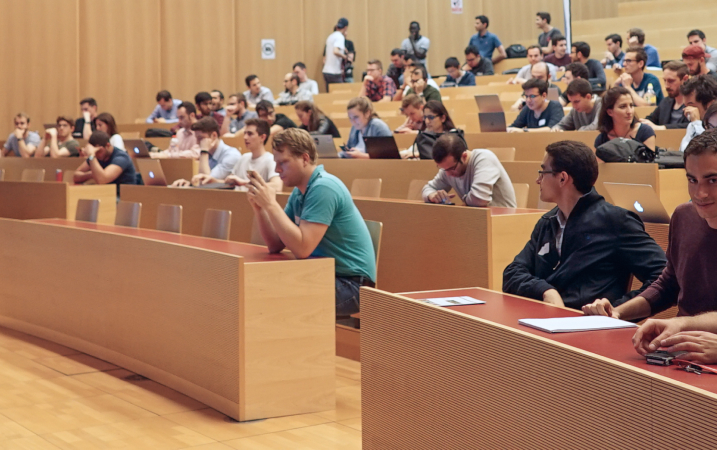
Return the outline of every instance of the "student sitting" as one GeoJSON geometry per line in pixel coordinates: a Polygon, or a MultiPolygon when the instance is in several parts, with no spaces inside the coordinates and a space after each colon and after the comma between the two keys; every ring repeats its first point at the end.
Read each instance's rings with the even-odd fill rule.
{"type": "Polygon", "coordinates": [[[117,195],[119,195],[119,184],[136,184],[136,175],[133,163],[126,151],[118,149],[111,144],[109,135],[105,131],[97,130],[91,134],[88,144],[81,150],[86,159],[74,173],[74,184],[80,184],[92,179],[97,184],[117,184],[117,195]]]}
{"type": "Polygon", "coordinates": [[[146,118],[146,123],[175,123],[178,121],[177,116],[177,109],[182,102],[181,100],[173,99],[171,94],[168,90],[159,91],[156,96],[157,105],[150,115],[146,118]]]}
{"type": "Polygon", "coordinates": [[[295,110],[299,119],[301,122],[300,128],[305,130],[314,135],[324,135],[329,134],[336,139],[341,137],[338,129],[330,118],[327,117],[321,110],[321,109],[312,102],[308,101],[300,101],[295,106],[295,110]]]}
{"type": "Polygon", "coordinates": [[[684,114],[690,122],[687,127],[685,135],[681,142],[680,151],[684,151],[692,139],[705,131],[702,123],[702,119],[707,109],[714,103],[717,98],[717,82],[711,76],[705,75],[700,75],[687,80],[680,89],[685,105],[684,114]]]}
{"type": "Polygon", "coordinates": [[[547,100],[548,83],[546,81],[537,79],[530,79],[521,86],[524,91],[523,96],[527,105],[520,112],[518,116],[515,120],[507,129],[508,132],[536,131],[549,131],[553,126],[557,125],[564,116],[563,108],[557,101],[547,100]]]}
{"type": "Polygon", "coordinates": [[[684,102],[684,98],[680,91],[681,86],[689,79],[689,70],[686,64],[680,61],[669,61],[663,68],[663,78],[667,95],[653,111],[645,119],[641,119],[641,122],[649,126],[654,130],[661,130],[679,128],[687,128],[689,121],[684,113],[686,106],[684,102]]]}
{"type": "Polygon", "coordinates": [[[456,57],[450,57],[445,61],[444,67],[448,75],[447,75],[446,79],[441,85],[441,87],[470,86],[475,86],[476,84],[475,75],[469,71],[464,71],[460,69],[460,63],[456,57]]]}
{"type": "Polygon", "coordinates": [[[387,124],[381,120],[375,112],[372,104],[366,97],[356,97],[349,101],[347,108],[348,117],[352,125],[348,141],[346,146],[349,150],[345,152],[348,157],[368,159],[369,155],[366,152],[364,137],[384,136],[385,137],[392,136],[393,134],[387,124]]]}
{"type": "Polygon", "coordinates": [[[227,116],[222,124],[220,132],[223,137],[234,137],[242,131],[246,120],[258,117],[257,113],[247,109],[247,101],[245,97],[242,93],[236,93],[228,97],[226,109],[227,116]]]}
{"type": "Polygon", "coordinates": [[[278,132],[290,128],[295,128],[296,124],[284,114],[280,113],[276,115],[273,103],[262,99],[256,106],[256,112],[259,118],[268,122],[271,127],[271,134],[273,135],[278,132]]]}
{"type": "Polygon", "coordinates": [[[424,99],[414,94],[411,94],[403,98],[401,105],[401,111],[406,117],[406,121],[395,130],[394,131],[395,133],[408,134],[416,134],[425,128],[423,116],[424,99]]]}
{"type": "Polygon", "coordinates": [[[36,150],[34,156],[40,158],[47,156],[54,158],[67,157],[78,157],[80,152],[79,143],[71,136],[74,129],[74,120],[68,117],[63,116],[59,116],[56,121],[56,128],[49,128],[45,130],[45,136],[41,141],[36,150]]]}
{"type": "Polygon", "coordinates": [[[436,140],[443,134],[451,131],[456,132],[455,126],[448,112],[442,103],[434,101],[428,101],[423,107],[423,113],[424,129],[417,137],[414,143],[409,149],[401,151],[401,155],[404,159],[409,158],[432,159],[433,155],[432,150],[436,140]]]}
{"type": "Polygon", "coordinates": [[[178,124],[179,128],[176,132],[175,137],[171,139],[169,148],[165,150],[150,153],[150,157],[155,159],[178,158],[186,158],[199,159],[200,155],[200,149],[194,132],[191,128],[193,124],[197,122],[195,105],[190,102],[183,102],[177,110],[178,124]]]}
{"type": "Polygon", "coordinates": [[[96,126],[97,130],[103,131],[110,136],[110,141],[114,147],[126,151],[123,139],[118,133],[116,123],[114,117],[110,114],[105,112],[100,114],[96,118],[96,126]]]}
{"type": "Polygon", "coordinates": [[[576,79],[569,84],[566,93],[572,105],[572,110],[556,125],[552,129],[552,131],[585,131],[596,130],[598,125],[599,114],[602,102],[601,98],[593,94],[591,83],[584,79],[576,79]]]}
{"type": "Polygon", "coordinates": [[[650,126],[641,124],[635,113],[633,99],[630,92],[626,88],[617,86],[607,91],[602,101],[603,103],[598,122],[598,128],[601,133],[596,137],[594,145],[596,149],[601,145],[613,139],[622,138],[627,138],[635,140],[644,144],[649,148],[654,151],[655,147],[655,133],[650,126]]]}
{"type": "Polygon", "coordinates": [[[3,150],[0,156],[14,156],[28,158],[34,155],[37,148],[41,141],[39,134],[29,130],[30,117],[24,113],[18,113],[14,119],[14,131],[8,137],[4,145],[3,150]]]}

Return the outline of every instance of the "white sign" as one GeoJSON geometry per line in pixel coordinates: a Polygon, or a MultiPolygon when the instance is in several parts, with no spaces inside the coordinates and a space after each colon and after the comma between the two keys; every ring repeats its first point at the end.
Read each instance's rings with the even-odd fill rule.
{"type": "Polygon", "coordinates": [[[453,14],[462,14],[463,12],[463,0],[450,0],[451,2],[451,10],[453,14]]]}
{"type": "Polygon", "coordinates": [[[276,58],[275,39],[261,39],[261,51],[262,59],[272,60],[276,58]]]}

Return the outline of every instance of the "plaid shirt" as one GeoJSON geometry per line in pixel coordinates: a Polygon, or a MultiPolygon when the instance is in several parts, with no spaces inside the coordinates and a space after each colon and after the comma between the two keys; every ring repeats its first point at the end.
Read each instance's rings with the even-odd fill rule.
{"type": "Polygon", "coordinates": [[[386,96],[393,97],[396,93],[396,86],[393,80],[385,75],[381,77],[382,82],[380,85],[373,81],[369,82],[366,88],[366,92],[367,96],[370,100],[375,102],[382,100],[386,96]]]}

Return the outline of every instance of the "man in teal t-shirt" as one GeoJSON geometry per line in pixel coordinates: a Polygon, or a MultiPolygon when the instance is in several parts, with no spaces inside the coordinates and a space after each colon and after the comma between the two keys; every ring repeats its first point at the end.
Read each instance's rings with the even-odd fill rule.
{"type": "Polygon", "coordinates": [[[330,257],[335,259],[336,283],[336,317],[344,317],[359,311],[359,286],[375,286],[376,274],[375,255],[369,231],[346,186],[336,177],[326,172],[322,165],[316,165],[317,151],[313,140],[307,131],[296,128],[290,128],[274,135],[273,152],[277,172],[285,185],[294,188],[284,209],[277,203],[275,191],[257,174],[250,175],[251,183],[248,188],[248,197],[257,217],[261,232],[270,252],[278,252],[287,247],[297,258],[318,257],[330,257]]]}

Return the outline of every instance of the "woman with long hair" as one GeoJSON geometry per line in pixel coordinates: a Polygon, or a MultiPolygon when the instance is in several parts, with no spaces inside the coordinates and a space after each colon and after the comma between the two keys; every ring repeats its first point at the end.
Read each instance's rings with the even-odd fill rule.
{"type": "Polygon", "coordinates": [[[102,131],[106,132],[110,137],[110,143],[115,147],[126,151],[123,139],[118,133],[116,123],[114,117],[109,113],[105,112],[98,115],[96,119],[96,129],[102,131]]]}
{"type": "Polygon", "coordinates": [[[443,134],[449,132],[454,132],[458,134],[462,134],[461,130],[456,130],[453,122],[448,112],[443,104],[435,100],[430,100],[423,107],[423,112],[424,130],[420,132],[413,144],[409,149],[401,151],[402,158],[411,158],[430,159],[432,156],[432,144],[443,134]]]}
{"type": "Polygon", "coordinates": [[[393,135],[387,124],[379,118],[373,108],[371,101],[365,97],[356,97],[349,101],[347,108],[348,116],[352,126],[347,144],[348,150],[344,152],[348,157],[368,159],[369,155],[366,152],[365,144],[363,140],[364,137],[387,137],[393,135]]]}
{"type": "Polygon", "coordinates": [[[633,139],[644,144],[653,151],[655,150],[655,134],[652,128],[641,123],[635,113],[635,106],[631,94],[626,88],[620,86],[609,89],[603,98],[598,124],[598,129],[601,133],[597,137],[594,144],[596,149],[601,145],[614,139],[621,138],[633,139]]]}
{"type": "Polygon", "coordinates": [[[324,135],[329,134],[336,138],[341,138],[339,131],[335,125],[321,110],[321,109],[312,102],[304,100],[305,101],[300,101],[295,104],[295,110],[301,123],[300,128],[306,130],[311,134],[324,135]]]}

